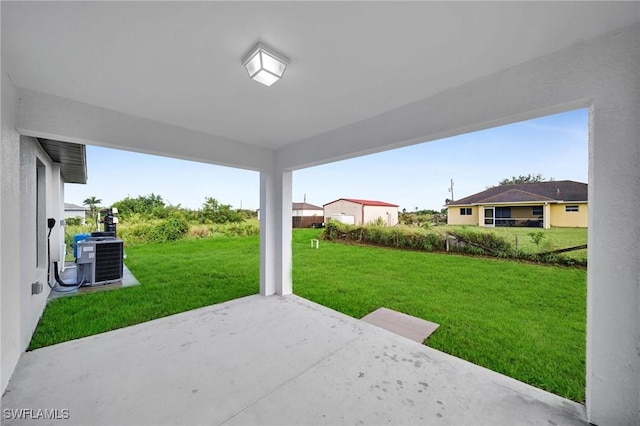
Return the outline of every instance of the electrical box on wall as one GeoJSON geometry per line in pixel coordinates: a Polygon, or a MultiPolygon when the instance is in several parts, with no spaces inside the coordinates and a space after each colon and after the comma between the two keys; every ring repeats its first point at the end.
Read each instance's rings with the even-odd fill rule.
{"type": "Polygon", "coordinates": [[[43,285],[40,281],[32,283],[31,293],[32,295],[36,295],[42,293],[43,289],[43,285]]]}

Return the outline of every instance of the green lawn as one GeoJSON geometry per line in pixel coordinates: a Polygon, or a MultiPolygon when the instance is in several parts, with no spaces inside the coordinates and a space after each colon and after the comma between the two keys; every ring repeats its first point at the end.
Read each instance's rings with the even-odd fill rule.
{"type": "Polygon", "coordinates": [[[149,244],[126,248],[127,259],[126,264],[142,285],[104,292],[98,292],[77,296],[60,298],[49,302],[28,348],[32,349],[132,325],[173,314],[257,293],[259,289],[259,238],[255,236],[240,238],[220,237],[216,238],[183,240],[178,242],[149,244]]]}
{"type": "MultiPolygon", "coordinates": [[[[584,401],[585,367],[586,272],[580,269],[562,268],[499,260],[349,245],[321,241],[319,250],[310,248],[309,240],[319,234],[318,230],[295,230],[293,235],[294,293],[357,318],[383,306],[439,323],[441,328],[427,341],[430,346],[574,400],[584,401]]],[[[127,326],[183,311],[257,293],[259,276],[259,239],[255,236],[239,238],[221,237],[185,240],[173,243],[140,245],[126,249],[128,266],[140,282],[140,286],[55,300],[49,303],[31,342],[31,349],[127,326]]]]}
{"type": "Polygon", "coordinates": [[[586,274],[584,270],[461,256],[348,245],[321,241],[319,250],[310,248],[309,239],[318,232],[305,230],[294,233],[294,290],[296,294],[354,317],[359,318],[380,307],[385,307],[438,323],[440,327],[428,340],[427,345],[576,401],[584,401],[585,374],[586,274]]]}

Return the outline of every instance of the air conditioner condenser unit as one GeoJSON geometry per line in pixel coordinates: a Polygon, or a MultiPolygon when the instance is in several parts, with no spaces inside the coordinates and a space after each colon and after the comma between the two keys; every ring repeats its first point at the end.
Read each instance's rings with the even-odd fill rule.
{"type": "Polygon", "coordinates": [[[78,242],[78,255],[77,259],[78,269],[78,282],[84,285],[97,285],[108,284],[121,281],[123,274],[123,241],[114,237],[90,237],[78,242]]]}

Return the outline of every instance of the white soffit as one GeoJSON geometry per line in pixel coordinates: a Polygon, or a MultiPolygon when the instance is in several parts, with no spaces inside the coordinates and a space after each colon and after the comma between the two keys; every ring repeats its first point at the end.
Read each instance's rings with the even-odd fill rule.
{"type": "Polygon", "coordinates": [[[473,80],[638,21],[640,5],[628,2],[231,2],[2,2],[2,66],[17,86],[271,149],[276,149],[366,119],[473,80]],[[292,58],[283,80],[269,88],[250,82],[240,61],[247,50],[260,39],[292,58]]]}
{"type": "Polygon", "coordinates": [[[60,165],[61,174],[66,183],[71,183],[86,184],[87,180],[87,171],[86,152],[85,145],[79,144],[62,142],[48,139],[38,139],[39,143],[52,160],[60,165]]]}

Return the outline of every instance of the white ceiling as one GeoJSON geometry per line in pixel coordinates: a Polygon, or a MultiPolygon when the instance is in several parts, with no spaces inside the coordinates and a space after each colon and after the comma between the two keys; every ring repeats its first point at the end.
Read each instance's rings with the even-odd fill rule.
{"type": "Polygon", "coordinates": [[[638,21],[640,14],[639,2],[513,2],[197,2],[2,2],[2,66],[17,86],[272,149],[279,148],[363,120],[445,90],[638,21]],[[283,80],[268,88],[249,80],[241,64],[242,57],[259,39],[292,58],[283,80]]]}

